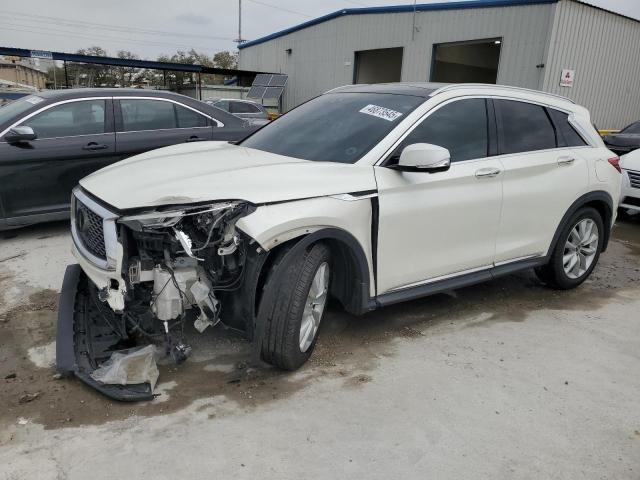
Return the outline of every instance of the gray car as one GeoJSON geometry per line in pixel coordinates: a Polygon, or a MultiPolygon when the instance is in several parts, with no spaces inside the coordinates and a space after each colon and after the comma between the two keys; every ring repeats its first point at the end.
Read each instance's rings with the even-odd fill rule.
{"type": "Polygon", "coordinates": [[[0,230],[46,221],[68,218],[71,191],[83,177],[106,166],[134,155],[158,148],[181,143],[213,140],[240,141],[257,128],[229,113],[188,97],[169,92],[137,89],[78,89],[71,90],[45,91],[18,99],[0,108],[0,230]]]}
{"type": "Polygon", "coordinates": [[[206,103],[226,111],[240,118],[247,120],[254,126],[261,126],[270,122],[271,120],[269,113],[263,105],[249,100],[235,99],[211,99],[206,101],[206,103]]]}

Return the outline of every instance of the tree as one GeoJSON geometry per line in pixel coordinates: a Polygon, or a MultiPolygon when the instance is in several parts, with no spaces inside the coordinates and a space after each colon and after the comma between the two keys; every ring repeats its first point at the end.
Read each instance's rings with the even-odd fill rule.
{"type": "MultiPolygon", "coordinates": [[[[113,70],[116,82],[121,87],[127,87],[131,85],[135,79],[144,76],[144,70],[140,72],[136,72],[137,68],[133,67],[115,66],[113,70]]],[[[129,51],[121,50],[117,52],[117,58],[124,59],[139,59],[139,56],[129,51]]]]}
{"type": "Polygon", "coordinates": [[[237,68],[238,60],[238,54],[227,51],[222,51],[214,54],[213,59],[214,66],[219,67],[217,68],[233,69],[237,68]]]}

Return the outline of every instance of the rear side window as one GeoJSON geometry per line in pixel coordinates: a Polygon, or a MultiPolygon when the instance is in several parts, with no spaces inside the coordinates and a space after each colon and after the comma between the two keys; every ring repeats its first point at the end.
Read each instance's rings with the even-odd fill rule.
{"type": "Polygon", "coordinates": [[[66,103],[49,109],[25,121],[22,125],[31,127],[40,139],[75,136],[82,135],[101,134],[105,132],[105,100],[87,100],[66,103]]]}
{"type": "Polygon", "coordinates": [[[554,109],[549,108],[548,111],[556,128],[557,134],[558,146],[561,147],[586,146],[587,144],[581,136],[580,136],[569,122],[568,118],[568,114],[554,109]]]}
{"type": "Polygon", "coordinates": [[[230,102],[230,113],[260,113],[260,110],[255,106],[245,102],[230,102]]]}
{"type": "Polygon", "coordinates": [[[556,137],[553,125],[543,107],[533,104],[523,102],[507,100],[494,100],[498,122],[500,154],[508,154],[556,148],[556,137]]]}
{"type": "Polygon", "coordinates": [[[148,130],[169,129],[176,128],[177,124],[173,103],[165,101],[155,100],[131,99],[121,99],[120,102],[124,131],[137,131],[148,130]]]}
{"type": "Polygon", "coordinates": [[[202,115],[196,112],[185,107],[179,105],[175,105],[177,117],[178,127],[180,128],[184,128],[207,127],[207,119],[202,115]]]}
{"type": "Polygon", "coordinates": [[[488,136],[486,103],[484,99],[468,99],[455,101],[440,108],[431,114],[408,135],[394,152],[391,157],[397,159],[405,146],[417,143],[427,143],[437,145],[448,149],[450,153],[452,162],[488,157],[488,136]]]}

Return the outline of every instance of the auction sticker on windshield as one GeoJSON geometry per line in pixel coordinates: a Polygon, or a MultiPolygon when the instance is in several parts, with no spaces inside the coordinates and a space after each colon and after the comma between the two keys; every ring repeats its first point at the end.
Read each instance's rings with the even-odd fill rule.
{"type": "Polygon", "coordinates": [[[359,112],[374,116],[388,121],[394,121],[402,115],[402,113],[383,107],[371,104],[370,104],[363,108],[359,112]]]}
{"type": "Polygon", "coordinates": [[[44,101],[44,99],[40,97],[36,96],[30,96],[24,99],[26,101],[34,105],[35,105],[44,101]]]}

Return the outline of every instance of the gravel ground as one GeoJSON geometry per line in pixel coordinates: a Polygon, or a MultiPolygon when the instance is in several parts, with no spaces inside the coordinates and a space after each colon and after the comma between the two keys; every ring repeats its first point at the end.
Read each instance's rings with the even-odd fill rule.
{"type": "Polygon", "coordinates": [[[295,374],[247,367],[249,344],[217,327],[200,335],[189,331],[195,354],[181,367],[161,366],[156,400],[142,404],[115,404],[73,379],[56,379],[53,367],[57,297],[66,263],[72,262],[66,224],[51,224],[0,234],[0,479],[111,479],[127,475],[131,478],[334,478],[613,479],[640,479],[640,218],[618,223],[610,246],[591,278],[576,291],[558,292],[544,288],[529,272],[353,317],[332,305],[322,326],[318,346],[310,363],[295,374]]]}

